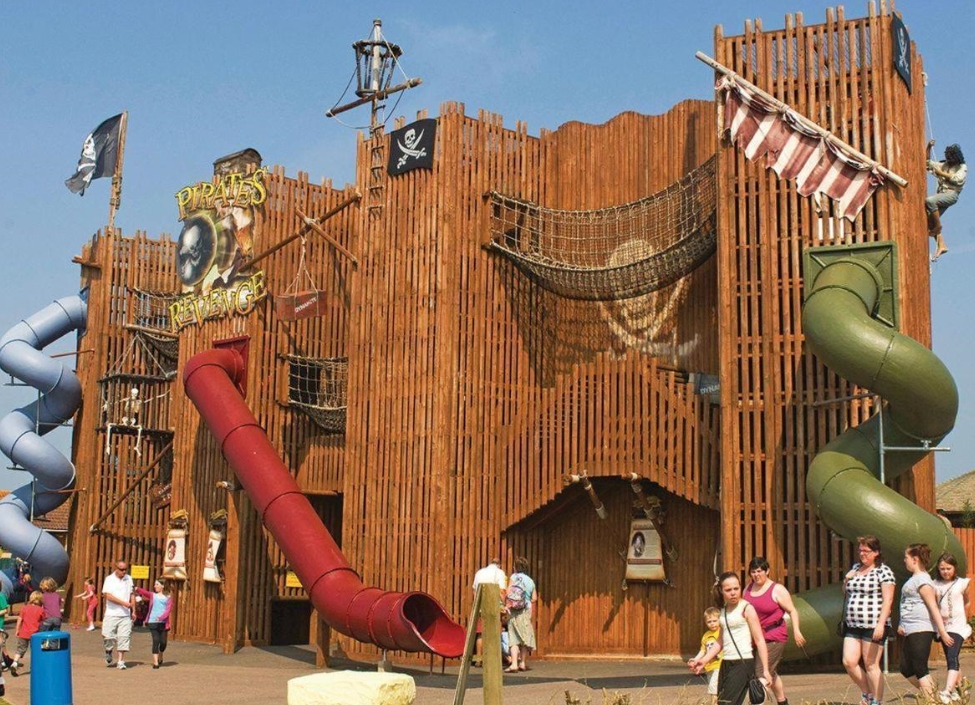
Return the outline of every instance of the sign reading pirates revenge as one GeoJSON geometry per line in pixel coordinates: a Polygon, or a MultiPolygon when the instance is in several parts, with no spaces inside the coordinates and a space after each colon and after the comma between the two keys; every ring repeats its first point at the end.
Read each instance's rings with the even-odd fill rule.
{"type": "Polygon", "coordinates": [[[892,19],[891,25],[894,67],[907,86],[908,94],[912,93],[912,67],[909,34],[900,16],[895,14],[892,19]]]}
{"type": "Polygon", "coordinates": [[[249,174],[236,172],[224,174],[210,182],[201,182],[181,189],[175,194],[183,227],[177,243],[177,268],[183,294],[170,305],[170,321],[174,333],[190,324],[231,315],[248,315],[267,294],[264,271],[250,271],[247,265],[253,254],[267,196],[264,181],[268,170],[261,168],[249,174]]]}
{"type": "Polygon", "coordinates": [[[390,133],[390,153],[387,170],[389,175],[395,176],[417,168],[432,169],[436,130],[436,119],[422,119],[390,133]]]}

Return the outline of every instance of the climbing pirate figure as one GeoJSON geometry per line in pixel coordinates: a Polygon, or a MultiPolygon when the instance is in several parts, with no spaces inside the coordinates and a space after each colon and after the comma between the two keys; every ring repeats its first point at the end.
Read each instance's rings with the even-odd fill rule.
{"type": "Polygon", "coordinates": [[[935,261],[948,250],[942,235],[941,214],[956,203],[963,188],[967,177],[967,167],[961,150],[958,144],[953,144],[946,147],[943,161],[933,161],[930,157],[935,141],[930,140],[927,147],[927,170],[934,174],[938,181],[937,192],[926,199],[926,206],[929,235],[936,240],[937,249],[935,254],[931,259],[935,261]]]}

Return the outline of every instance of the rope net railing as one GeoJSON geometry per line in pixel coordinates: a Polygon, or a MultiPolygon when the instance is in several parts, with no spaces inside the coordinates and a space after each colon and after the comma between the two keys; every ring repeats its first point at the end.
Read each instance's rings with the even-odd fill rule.
{"type": "Polygon", "coordinates": [[[632,298],[662,289],[685,277],[712,256],[716,249],[716,156],[712,158],[663,190],[631,203],[601,209],[579,211],[551,209],[494,192],[489,194],[492,204],[491,248],[506,256],[527,276],[544,288],[567,298],[589,300],[611,300],[632,298]]]}
{"type": "Polygon", "coordinates": [[[322,429],[331,433],[344,433],[346,425],[348,370],[348,358],[318,358],[287,355],[286,359],[289,364],[289,404],[305,414],[322,429]]]}

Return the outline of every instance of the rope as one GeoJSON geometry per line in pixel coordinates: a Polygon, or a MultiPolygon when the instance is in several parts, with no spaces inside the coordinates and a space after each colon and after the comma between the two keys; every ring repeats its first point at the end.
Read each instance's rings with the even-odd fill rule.
{"type": "Polygon", "coordinates": [[[684,278],[713,255],[716,249],[716,161],[714,157],[658,193],[634,202],[602,209],[579,211],[548,209],[529,202],[492,192],[492,240],[488,247],[507,257],[527,276],[544,288],[567,298],[587,300],[612,300],[627,299],[657,291],[684,278]]]}
{"type": "Polygon", "coordinates": [[[928,130],[928,139],[935,139],[935,137],[927,97],[928,75],[926,72],[922,72],[922,81],[925,88],[925,101],[924,101],[926,117],[926,123],[928,130]]]}
{"type": "Polygon", "coordinates": [[[285,291],[285,295],[297,295],[299,291],[299,287],[304,275],[310,285],[310,291],[319,291],[318,286],[312,277],[307,265],[307,260],[306,256],[307,248],[307,240],[305,236],[301,234],[301,249],[299,262],[295,277],[285,291]]]}

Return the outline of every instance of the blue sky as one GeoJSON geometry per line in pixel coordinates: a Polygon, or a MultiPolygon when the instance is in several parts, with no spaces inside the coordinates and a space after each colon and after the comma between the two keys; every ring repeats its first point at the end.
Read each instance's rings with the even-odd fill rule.
{"type": "MultiPolygon", "coordinates": [[[[84,136],[102,120],[123,110],[130,111],[122,204],[116,223],[126,234],[179,232],[173,193],[210,173],[213,159],[249,146],[259,150],[267,163],[332,179],[337,187],[354,180],[355,131],[323,116],[341,95],[352,72],[352,42],[368,35],[375,17],[382,18],[386,37],[404,47],[403,68],[425,83],[404,95],[392,115],[414,116],[421,108],[436,116],[443,101],[465,102],[469,115],[482,108],[504,115],[506,126],[524,120],[533,135],[571,120],[600,123],[627,109],[656,115],[685,98],[712,98],[712,72],[693,57],[696,50],[712,53],[714,25],[722,24],[726,34],[739,34],[747,18],[760,18],[768,30],[784,26],[784,12],[802,12],[807,25],[825,21],[825,2],[613,2],[600,7],[590,2],[403,3],[259,2],[243,0],[235,3],[2,3],[0,14],[0,139],[8,170],[0,191],[0,333],[55,299],[77,292],[80,269],[70,261],[107,218],[109,180],[96,181],[83,199],[70,193],[62,183],[73,171],[84,136]]],[[[962,401],[956,429],[944,442],[954,450],[936,458],[939,482],[975,468],[975,335],[969,274],[975,266],[975,193],[965,194],[943,220],[950,253],[933,268],[934,348],[955,376],[962,401]]],[[[975,57],[969,48],[975,11],[972,0],[900,0],[896,4],[924,58],[933,133],[940,147],[956,141],[975,159],[971,130],[975,89],[975,57]]],[[[26,390],[0,385],[0,411],[15,408],[34,397],[26,390]]],[[[0,468],[0,489],[21,485],[29,478],[0,468]]],[[[360,110],[341,116],[344,123],[363,124],[368,112],[360,110]]],[[[867,14],[866,2],[845,5],[848,18],[867,14]]]]}

